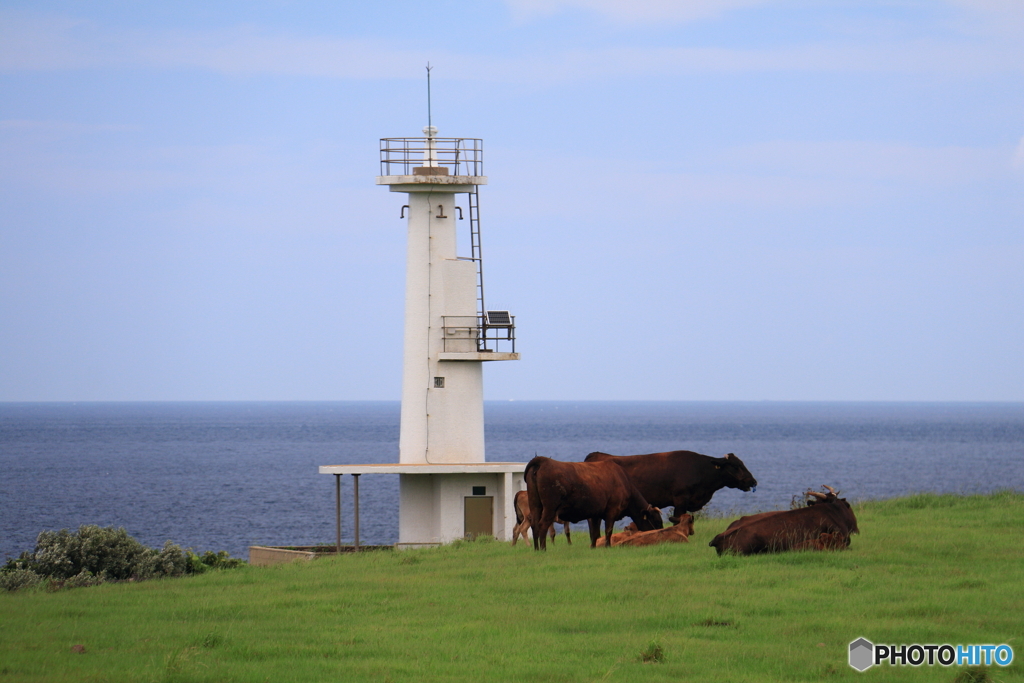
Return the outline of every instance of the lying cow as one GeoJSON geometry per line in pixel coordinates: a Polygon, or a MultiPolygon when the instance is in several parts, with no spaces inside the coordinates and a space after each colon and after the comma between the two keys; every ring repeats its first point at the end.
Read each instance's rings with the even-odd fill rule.
{"type": "Polygon", "coordinates": [[[524,473],[533,523],[534,549],[546,550],[546,536],[556,517],[568,522],[588,521],[592,548],[596,546],[602,519],[605,524],[605,538],[609,548],[614,522],[628,515],[642,531],[663,527],[660,511],[652,507],[635,488],[621,467],[612,462],[561,462],[538,455],[528,463],[524,473]]]}
{"type": "Polygon", "coordinates": [[[813,498],[807,507],[753,515],[745,521],[741,518],[712,540],[709,545],[715,548],[719,555],[728,550],[743,555],[799,549],[841,549],[849,546],[850,535],[860,532],[852,509],[845,499],[837,497],[835,490],[826,485],[829,494],[808,491],[807,495],[813,498]]]}
{"type": "Polygon", "coordinates": [[[716,458],[689,451],[668,452],[642,455],[616,456],[600,452],[591,453],[586,457],[585,462],[613,461],[623,468],[640,493],[649,503],[663,508],[674,506],[672,522],[681,514],[699,510],[707,504],[719,489],[726,487],[749,491],[756,490],[757,482],[740,459],[732,452],[721,458],[716,458]]]}
{"type": "MultiPolygon", "coordinates": [[[[639,531],[635,523],[631,523],[625,527],[623,531],[619,532],[613,533],[611,537],[611,546],[614,547],[619,545],[628,537],[638,532],[639,531]]],[[[601,547],[605,546],[606,542],[604,537],[602,537],[597,540],[596,546],[601,547]]]]}
{"type": "Polygon", "coordinates": [[[679,517],[679,521],[671,527],[635,533],[623,539],[620,545],[625,546],[639,547],[664,543],[688,542],[688,538],[694,531],[692,515],[685,513],[679,517]]]}
{"type": "Polygon", "coordinates": [[[814,550],[818,551],[829,550],[841,550],[849,546],[849,537],[844,537],[838,533],[821,533],[816,539],[809,539],[793,546],[792,550],[814,550]]]}
{"type": "Polygon", "coordinates": [[[757,520],[784,513],[785,511],[769,511],[741,517],[733,522],[727,527],[726,532],[745,525],[757,520]]]}
{"type": "MultiPolygon", "coordinates": [[[[532,519],[528,499],[528,495],[526,491],[517,491],[514,497],[514,510],[517,518],[517,522],[513,530],[512,546],[515,546],[519,537],[527,540],[527,530],[532,528],[532,519]]],[[[567,543],[571,545],[570,529],[570,525],[560,519],[556,518],[550,529],[550,535],[552,542],[556,538],[556,533],[554,524],[563,524],[564,528],[564,533],[567,543]]]]}

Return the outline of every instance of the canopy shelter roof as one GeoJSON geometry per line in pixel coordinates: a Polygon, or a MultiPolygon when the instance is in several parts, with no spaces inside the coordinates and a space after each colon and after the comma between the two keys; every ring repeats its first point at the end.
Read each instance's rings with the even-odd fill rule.
{"type": "Polygon", "coordinates": [[[483,463],[442,463],[432,464],[428,463],[406,464],[397,463],[377,464],[329,465],[319,466],[319,473],[340,475],[347,474],[357,475],[366,474],[448,474],[471,473],[517,473],[524,472],[527,462],[485,462],[483,463]]]}
{"type": "MultiPolygon", "coordinates": [[[[513,475],[523,473],[528,463],[524,462],[485,462],[481,463],[405,463],[327,465],[319,467],[319,473],[335,475],[336,531],[336,549],[338,553],[342,552],[341,476],[348,474],[353,476],[354,549],[358,551],[360,546],[359,535],[359,477],[364,474],[435,475],[478,475],[482,474],[503,475],[503,487],[507,498],[514,495],[513,482],[513,475]]],[[[404,544],[411,547],[418,544],[404,544]]]]}

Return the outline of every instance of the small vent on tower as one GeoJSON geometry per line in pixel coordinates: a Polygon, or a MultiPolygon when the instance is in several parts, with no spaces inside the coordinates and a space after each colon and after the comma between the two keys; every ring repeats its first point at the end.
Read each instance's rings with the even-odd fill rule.
{"type": "Polygon", "coordinates": [[[445,388],[445,377],[434,377],[434,388],[445,388]]]}

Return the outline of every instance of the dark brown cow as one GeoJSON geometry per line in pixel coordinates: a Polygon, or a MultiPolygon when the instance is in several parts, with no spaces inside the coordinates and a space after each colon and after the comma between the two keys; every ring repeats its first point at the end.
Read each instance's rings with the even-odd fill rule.
{"type": "Polygon", "coordinates": [[[620,545],[624,546],[639,547],[667,543],[688,542],[689,536],[693,534],[693,516],[685,512],[679,518],[679,522],[671,527],[635,533],[623,539],[620,545]]]}
{"type": "MultiPolygon", "coordinates": [[[[743,516],[734,521],[727,527],[726,532],[764,518],[786,513],[786,510],[778,510],[764,512],[743,516]]],[[[805,504],[809,506],[813,505],[820,501],[826,494],[809,491],[805,493],[805,504]]],[[[824,487],[834,494],[835,490],[825,484],[824,487]]]]}
{"type": "Polygon", "coordinates": [[[784,513],[787,511],[780,510],[778,511],[773,511],[758,513],[752,515],[742,516],[729,525],[726,530],[727,532],[738,527],[743,526],[751,522],[759,520],[768,517],[784,513]]]}
{"type": "Polygon", "coordinates": [[[709,545],[716,548],[718,554],[729,551],[744,555],[800,549],[841,549],[849,546],[850,535],[860,532],[852,509],[845,499],[837,497],[835,490],[826,485],[828,495],[808,490],[807,495],[816,498],[807,507],[750,516],[747,521],[739,520],[713,539],[709,545]]]}
{"type": "Polygon", "coordinates": [[[819,551],[828,550],[842,550],[849,546],[849,537],[844,537],[838,533],[822,533],[815,539],[810,539],[794,546],[791,550],[815,550],[819,551]]]}
{"type": "Polygon", "coordinates": [[[546,550],[546,536],[556,517],[569,522],[589,521],[592,549],[600,535],[600,523],[604,520],[606,543],[610,543],[614,522],[628,515],[642,531],[663,527],[660,511],[652,507],[635,488],[621,467],[612,462],[596,462],[590,463],[562,462],[539,456],[528,463],[524,473],[533,521],[534,549],[546,550]]]}
{"type": "MultiPolygon", "coordinates": [[[[514,497],[514,510],[518,521],[513,529],[513,537],[511,545],[515,546],[520,535],[524,540],[527,539],[526,531],[532,527],[532,519],[529,506],[527,491],[517,491],[514,497]]],[[[564,533],[567,543],[571,545],[570,525],[557,517],[550,529],[550,537],[553,542],[556,536],[555,524],[563,524],[564,528],[564,533]]]]}
{"type": "Polygon", "coordinates": [[[663,508],[674,505],[672,521],[684,513],[698,511],[710,501],[715,492],[724,487],[736,488],[746,492],[756,490],[757,482],[740,459],[731,453],[721,458],[716,458],[689,451],[674,451],[647,455],[616,456],[599,452],[590,453],[584,461],[591,462],[611,460],[622,467],[643,497],[651,504],[663,508]]]}

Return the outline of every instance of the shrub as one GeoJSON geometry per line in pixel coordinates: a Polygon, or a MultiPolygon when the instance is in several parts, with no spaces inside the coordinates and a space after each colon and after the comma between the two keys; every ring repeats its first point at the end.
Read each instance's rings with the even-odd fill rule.
{"type": "Polygon", "coordinates": [[[187,573],[190,565],[188,557],[181,547],[168,540],[160,551],[147,549],[151,553],[149,557],[145,559],[141,566],[141,571],[135,576],[142,579],[165,576],[172,577],[181,576],[187,573]]]}
{"type": "Polygon", "coordinates": [[[218,553],[209,551],[200,556],[169,541],[159,550],[145,546],[129,535],[124,528],[83,525],[74,533],[66,529],[40,532],[34,553],[23,553],[16,559],[9,560],[0,571],[0,586],[9,591],[36,584],[48,578],[52,589],[95,585],[108,580],[138,580],[161,577],[175,577],[187,574],[197,574],[212,568],[233,568],[244,564],[243,560],[231,558],[225,550],[218,553]]]}
{"type": "Polygon", "coordinates": [[[45,531],[39,534],[34,554],[34,571],[50,578],[66,580],[78,576],[85,570],[104,579],[123,580],[130,578],[148,578],[153,573],[147,560],[154,552],[130,536],[124,528],[102,527],[95,525],[82,525],[74,534],[65,528],[57,532],[45,531]]]}
{"type": "Polygon", "coordinates": [[[51,580],[48,584],[48,590],[55,591],[65,588],[78,588],[98,585],[104,582],[103,578],[95,575],[87,570],[83,569],[80,573],[63,581],[55,580],[51,580]]]}
{"type": "Polygon", "coordinates": [[[243,559],[230,557],[227,551],[218,551],[220,552],[207,551],[200,556],[188,551],[190,558],[194,557],[198,558],[203,568],[199,571],[190,573],[199,573],[208,569],[232,569],[242,566],[247,563],[243,559]]]}
{"type": "Polygon", "coordinates": [[[8,569],[5,567],[0,573],[0,587],[4,590],[13,592],[20,589],[34,586],[43,581],[43,577],[29,569],[16,568],[8,569]]]}

